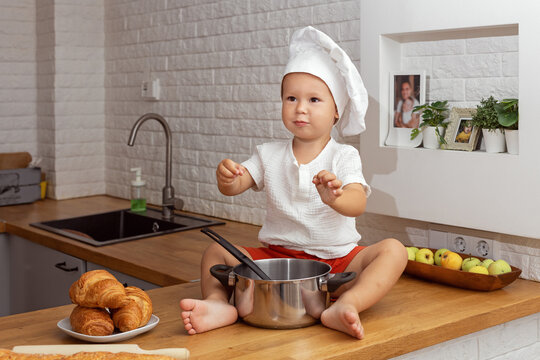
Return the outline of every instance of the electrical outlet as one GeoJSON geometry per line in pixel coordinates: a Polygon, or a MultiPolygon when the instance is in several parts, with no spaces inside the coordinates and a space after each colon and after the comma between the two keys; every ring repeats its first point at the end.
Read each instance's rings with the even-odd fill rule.
{"type": "Polygon", "coordinates": [[[484,238],[476,237],[453,233],[447,233],[447,248],[452,251],[485,258],[493,258],[493,240],[484,238]]]}
{"type": "Polygon", "coordinates": [[[156,101],[160,99],[160,83],[159,78],[158,78],[148,81],[144,80],[141,84],[141,95],[142,99],[149,101],[156,101]]]}

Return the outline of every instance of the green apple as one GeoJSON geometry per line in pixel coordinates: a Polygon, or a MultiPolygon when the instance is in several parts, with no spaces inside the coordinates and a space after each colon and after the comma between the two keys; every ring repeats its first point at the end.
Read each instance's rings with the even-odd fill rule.
{"type": "Polygon", "coordinates": [[[425,248],[423,248],[417,251],[415,259],[418,262],[427,264],[432,265],[434,264],[434,256],[433,252],[429,249],[425,248]]]}
{"type": "Polygon", "coordinates": [[[488,270],[490,275],[497,275],[506,273],[511,272],[511,268],[509,264],[506,261],[502,260],[499,260],[495,261],[489,265],[488,270]]]}
{"type": "Polygon", "coordinates": [[[434,255],[434,263],[439,266],[441,266],[442,255],[447,251],[449,250],[445,248],[441,248],[436,251],[434,255]]]}
{"type": "Polygon", "coordinates": [[[475,265],[477,266],[472,266],[468,271],[468,272],[475,273],[483,274],[488,275],[489,273],[487,269],[484,266],[480,265],[475,265]]]}
{"type": "Polygon", "coordinates": [[[470,257],[463,260],[461,268],[464,271],[468,271],[473,267],[480,264],[481,262],[478,258],[472,257],[470,257]]]}
{"type": "Polygon", "coordinates": [[[412,247],[406,247],[408,255],[408,260],[415,260],[416,253],[417,253],[419,249],[416,247],[410,246],[412,247]]]}
{"type": "Polygon", "coordinates": [[[495,261],[491,259],[484,259],[481,264],[483,266],[487,269],[488,267],[489,269],[489,265],[495,261]]]}

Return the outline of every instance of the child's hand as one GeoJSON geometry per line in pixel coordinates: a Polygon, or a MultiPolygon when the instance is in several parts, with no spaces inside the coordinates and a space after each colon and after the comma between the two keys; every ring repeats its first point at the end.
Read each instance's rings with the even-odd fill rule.
{"type": "Polygon", "coordinates": [[[320,196],[323,203],[328,205],[332,204],[335,200],[343,194],[342,183],[339,179],[337,179],[336,175],[325,170],[321,170],[317,175],[315,175],[312,182],[315,184],[320,196]]]}
{"type": "Polygon", "coordinates": [[[232,184],[236,181],[238,177],[243,175],[246,170],[243,166],[237,163],[230,159],[225,159],[220,162],[217,169],[216,174],[218,183],[226,186],[232,184]]]}

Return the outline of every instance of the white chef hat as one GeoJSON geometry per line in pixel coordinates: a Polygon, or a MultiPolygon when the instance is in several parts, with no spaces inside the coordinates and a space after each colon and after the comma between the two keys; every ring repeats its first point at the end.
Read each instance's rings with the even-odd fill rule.
{"type": "Polygon", "coordinates": [[[308,73],[317,77],[325,82],[332,94],[338,110],[339,120],[336,126],[340,136],[350,136],[359,134],[365,130],[364,118],[368,107],[368,95],[358,71],[347,54],[326,34],[310,26],[309,26],[298,30],[292,35],[289,47],[289,59],[283,76],[297,72],[308,73]]]}

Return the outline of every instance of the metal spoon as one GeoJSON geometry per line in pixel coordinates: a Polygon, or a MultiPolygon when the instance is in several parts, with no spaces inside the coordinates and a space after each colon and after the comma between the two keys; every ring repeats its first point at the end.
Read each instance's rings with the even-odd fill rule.
{"type": "Polygon", "coordinates": [[[202,228],[201,231],[202,232],[211,238],[223,247],[230,253],[239,261],[247,266],[258,275],[261,279],[266,280],[271,280],[264,271],[249,258],[240,251],[233,245],[228,241],[212,230],[208,228],[202,228]]]}

